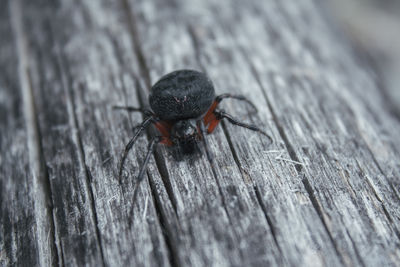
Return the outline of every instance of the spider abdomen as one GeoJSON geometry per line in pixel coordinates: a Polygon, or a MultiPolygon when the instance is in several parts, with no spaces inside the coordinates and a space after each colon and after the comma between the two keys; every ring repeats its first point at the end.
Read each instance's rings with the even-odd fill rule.
{"type": "Polygon", "coordinates": [[[215,97],[214,87],[210,79],[203,73],[192,70],[178,70],[161,77],[160,80],[152,87],[149,99],[150,105],[154,113],[162,119],[162,120],[173,121],[192,118],[197,118],[204,114],[210,107],[215,97]]]}

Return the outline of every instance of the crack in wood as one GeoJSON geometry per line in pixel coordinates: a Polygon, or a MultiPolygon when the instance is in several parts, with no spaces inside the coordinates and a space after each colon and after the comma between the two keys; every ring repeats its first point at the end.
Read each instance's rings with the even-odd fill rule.
{"type": "Polygon", "coordinates": [[[127,17],[129,30],[131,34],[130,35],[132,39],[132,42],[134,46],[135,53],[138,59],[139,63],[139,68],[144,78],[146,85],[147,88],[150,89],[152,85],[151,82],[149,69],[146,62],[140,43],[140,40],[136,26],[134,15],[131,11],[132,9],[130,4],[128,0],[120,0],[122,1],[122,5],[124,8],[126,18],[127,17]]]}
{"type": "Polygon", "coordinates": [[[165,164],[164,158],[162,156],[161,152],[155,152],[154,155],[155,160],[157,168],[162,180],[166,190],[167,194],[172,205],[176,216],[178,216],[177,206],[177,202],[175,196],[174,196],[170,178],[166,167],[165,164]]]}
{"type": "Polygon", "coordinates": [[[85,167],[86,175],[88,180],[89,192],[91,210],[93,210],[93,218],[95,227],[96,235],[98,240],[98,244],[100,249],[100,253],[103,265],[104,267],[105,265],[104,252],[103,253],[102,242],[101,233],[99,227],[99,223],[98,216],[96,211],[94,194],[92,188],[92,182],[93,178],[89,168],[85,163],[85,167]]]}
{"type": "Polygon", "coordinates": [[[346,229],[346,233],[352,245],[355,252],[356,256],[359,261],[361,265],[362,266],[366,266],[366,265],[354,241],[351,236],[346,229]]]}
{"type": "Polygon", "coordinates": [[[200,46],[198,38],[197,38],[192,24],[189,24],[187,27],[187,31],[190,38],[192,42],[195,52],[195,56],[196,60],[201,68],[203,72],[207,73],[207,71],[203,64],[202,63],[200,50],[200,46]]]}
{"type": "MultiPolygon", "coordinates": [[[[168,226],[168,218],[164,216],[163,211],[162,213],[163,207],[162,203],[158,195],[153,183],[149,182],[152,197],[155,204],[156,214],[162,230],[162,234],[166,243],[167,248],[169,253],[169,260],[171,266],[184,266],[180,262],[179,253],[177,249],[178,240],[168,226]]],[[[149,173],[148,172],[148,177],[151,177],[149,173]]],[[[148,179],[151,180],[153,179],[148,179]]]]}
{"type": "MultiPolygon", "coordinates": [[[[363,174],[366,178],[367,183],[370,188],[372,191],[375,198],[379,201],[384,215],[388,220],[393,230],[399,239],[400,239],[400,233],[392,217],[387,209],[383,200],[379,195],[375,187],[369,177],[365,175],[365,172],[361,166],[359,161],[358,160],[356,161],[359,169],[363,174]]],[[[382,175],[383,175],[387,178],[383,171],[380,167],[378,163],[376,161],[376,166],[377,164],[378,168],[382,175]]],[[[369,149],[369,148],[367,149],[371,152],[369,149]]],[[[374,157],[373,154],[372,157],[374,157]]]]}
{"type": "MultiPolygon", "coordinates": [[[[279,264],[283,264],[286,259],[283,252],[282,253],[282,249],[278,241],[275,227],[269,215],[266,207],[263,202],[263,199],[257,185],[254,185],[254,190],[256,197],[257,200],[263,211],[267,222],[269,226],[275,243],[279,250],[282,255],[282,262],[279,264]]],[[[285,262],[286,264],[288,263],[286,262],[285,262]]]]}

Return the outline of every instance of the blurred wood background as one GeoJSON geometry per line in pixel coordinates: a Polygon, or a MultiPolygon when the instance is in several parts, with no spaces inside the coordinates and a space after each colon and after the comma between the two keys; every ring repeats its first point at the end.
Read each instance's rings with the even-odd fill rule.
{"type": "Polygon", "coordinates": [[[300,1],[124,0],[115,1],[41,0],[0,1],[0,266],[358,266],[400,266],[400,157],[399,120],[391,114],[382,93],[380,78],[363,55],[357,52],[340,32],[324,7],[311,0],[300,1]],[[120,154],[132,134],[132,127],[143,120],[142,115],[111,110],[112,105],[146,106],[149,87],[164,74],[183,67],[204,71],[211,77],[218,93],[231,92],[245,94],[259,107],[259,114],[248,116],[248,106],[233,100],[222,104],[227,111],[242,120],[257,124],[274,137],[274,145],[256,133],[224,123],[209,137],[216,166],[211,166],[205,155],[176,162],[167,148],[159,146],[151,159],[145,180],[140,186],[137,201],[132,203],[132,191],[139,166],[143,162],[148,136],[142,136],[129,155],[121,186],[116,179],[120,154]]]}

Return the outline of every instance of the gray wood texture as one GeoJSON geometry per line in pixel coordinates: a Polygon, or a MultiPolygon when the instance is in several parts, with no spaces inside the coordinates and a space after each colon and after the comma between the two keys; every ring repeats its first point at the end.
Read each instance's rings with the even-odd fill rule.
{"type": "Polygon", "coordinates": [[[0,2],[0,193],[0,265],[19,266],[313,266],[400,266],[400,163],[399,120],[391,114],[383,97],[379,78],[362,55],[357,53],[335,27],[323,7],[310,0],[303,1],[121,0],[116,1],[40,0],[12,0],[0,2]],[[258,114],[249,115],[249,106],[234,100],[224,100],[221,105],[228,112],[241,120],[257,124],[275,139],[272,145],[261,135],[224,122],[208,138],[214,162],[210,164],[205,153],[178,161],[173,158],[170,149],[159,145],[151,158],[145,179],[140,186],[137,201],[132,201],[135,178],[142,163],[152,130],[140,138],[129,155],[121,185],[117,180],[119,156],[133,133],[132,128],[144,119],[140,114],[111,110],[113,105],[145,106],[151,85],[166,72],[186,68],[204,71],[212,78],[218,94],[228,92],[245,94],[259,109],[258,114]]]}

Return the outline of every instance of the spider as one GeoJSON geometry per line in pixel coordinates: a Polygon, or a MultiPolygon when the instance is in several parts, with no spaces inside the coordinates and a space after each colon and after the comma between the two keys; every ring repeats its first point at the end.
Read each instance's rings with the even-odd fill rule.
{"type": "Polygon", "coordinates": [[[115,109],[122,109],[132,112],[142,112],[145,116],[144,121],[136,127],[136,131],[126,146],[121,158],[118,175],[118,180],[121,181],[123,167],[128,153],[140,135],[149,125],[153,124],[161,135],[154,137],[150,140],[144,162],[141,167],[138,175],[135,187],[135,193],[139,184],[142,180],[152,152],[157,143],[178,147],[179,153],[183,154],[191,154],[197,149],[197,144],[201,141],[204,145],[209,160],[212,161],[206,138],[206,134],[211,134],[222,119],[226,119],[231,123],[260,133],[268,137],[272,144],[272,138],[258,127],[254,125],[243,123],[234,118],[223,110],[218,108],[218,104],[225,98],[231,98],[241,100],[247,102],[257,112],[255,105],[249,100],[242,95],[239,95],[227,93],[216,96],[212,82],[204,73],[193,70],[188,70],[184,69],[171,72],[162,77],[152,86],[149,101],[151,109],[145,109],[127,106],[114,106],[115,109]]]}

